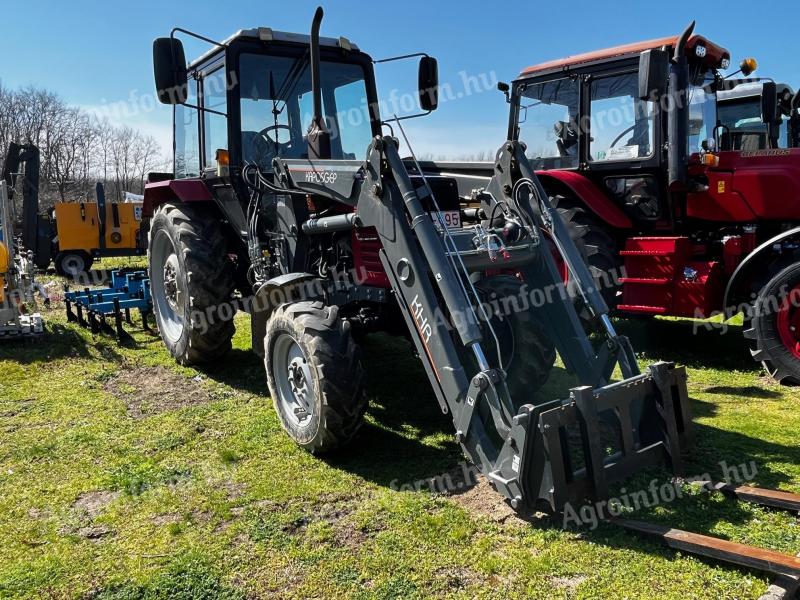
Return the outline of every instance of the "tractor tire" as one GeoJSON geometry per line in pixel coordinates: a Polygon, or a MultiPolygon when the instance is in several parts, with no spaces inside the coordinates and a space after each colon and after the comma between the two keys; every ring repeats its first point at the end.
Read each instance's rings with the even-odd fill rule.
{"type": "Polygon", "coordinates": [[[90,270],[94,261],[93,257],[84,251],[64,251],[57,254],[54,262],[56,273],[61,276],[67,278],[76,279],[90,270]]]}
{"type": "Polygon", "coordinates": [[[349,442],[356,434],[361,426],[367,405],[359,347],[353,341],[349,323],[338,317],[338,307],[325,306],[320,302],[299,302],[281,306],[272,313],[267,323],[264,345],[267,380],[274,406],[283,427],[296,444],[315,454],[328,452],[349,442]]]}
{"type": "Polygon", "coordinates": [[[619,302],[618,295],[621,290],[618,278],[622,276],[621,270],[622,265],[613,236],[609,233],[608,228],[588,212],[581,202],[574,198],[562,195],[554,195],[550,200],[567,226],[571,238],[584,258],[609,309],[613,311],[619,302]]]}
{"type": "Polygon", "coordinates": [[[782,270],[769,281],[761,290],[746,320],[744,336],[749,341],[753,358],[762,364],[770,376],[779,382],[788,385],[800,385],[800,264],[794,264],[782,270]]]}
{"type": "MultiPolygon", "coordinates": [[[[549,377],[556,360],[556,348],[535,314],[530,309],[522,311],[513,310],[514,304],[510,302],[503,303],[504,298],[519,297],[523,292],[524,284],[512,275],[499,275],[486,278],[475,285],[483,301],[491,308],[490,322],[499,339],[502,362],[507,378],[507,384],[511,398],[517,406],[533,403],[532,395],[544,385],[549,377]]],[[[488,327],[484,326],[484,351],[491,362],[497,364],[497,345],[488,327]]]]}
{"type": "Polygon", "coordinates": [[[228,245],[218,218],[206,210],[184,204],[164,204],[158,208],[151,221],[148,248],[148,261],[154,312],[160,335],[171,355],[182,365],[192,365],[216,360],[230,350],[235,327],[232,320],[235,310],[231,301],[234,284],[234,268],[228,256],[228,245]]]}

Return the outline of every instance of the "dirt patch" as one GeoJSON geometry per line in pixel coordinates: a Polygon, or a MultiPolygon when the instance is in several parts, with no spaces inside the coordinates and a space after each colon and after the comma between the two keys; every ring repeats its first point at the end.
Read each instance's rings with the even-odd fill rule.
{"type": "Polygon", "coordinates": [[[94,491],[81,494],[73,504],[73,509],[80,514],[84,514],[93,519],[100,515],[110,503],[120,496],[120,492],[115,492],[102,490],[100,491],[94,491]]]}
{"type": "Polygon", "coordinates": [[[492,487],[486,478],[480,476],[476,484],[459,489],[446,495],[471,513],[476,513],[487,517],[491,520],[500,523],[510,521],[524,522],[521,518],[502,498],[492,487]]]}
{"type": "Polygon", "coordinates": [[[568,595],[572,595],[583,582],[587,580],[587,577],[583,575],[576,575],[568,577],[555,577],[550,579],[550,581],[556,589],[564,590],[568,595]]]}
{"type": "Polygon", "coordinates": [[[154,516],[151,520],[152,523],[157,526],[161,526],[180,523],[182,520],[182,516],[177,513],[168,513],[154,516]]]}
{"type": "Polygon", "coordinates": [[[105,382],[104,389],[126,404],[129,413],[133,418],[138,419],[187,407],[205,404],[212,400],[212,395],[201,383],[199,378],[186,378],[162,366],[130,368],[105,382]]]}

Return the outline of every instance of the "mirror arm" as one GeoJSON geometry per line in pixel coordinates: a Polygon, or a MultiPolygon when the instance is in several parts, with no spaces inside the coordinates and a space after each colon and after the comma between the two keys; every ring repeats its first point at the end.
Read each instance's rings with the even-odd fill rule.
{"type": "Polygon", "coordinates": [[[189,108],[195,109],[201,112],[207,112],[226,117],[227,118],[229,114],[222,112],[213,109],[205,108],[198,105],[191,104],[187,103],[180,104],[189,108]]]}
{"type": "Polygon", "coordinates": [[[184,34],[195,38],[215,46],[223,48],[227,48],[227,44],[222,43],[185,29],[178,27],[176,27],[171,30],[170,37],[174,39],[176,34],[174,33],[179,32],[184,34]]]}
{"type": "Polygon", "coordinates": [[[431,58],[428,54],[420,52],[421,53],[416,53],[386,58],[377,60],[372,60],[373,64],[377,64],[403,60],[411,58],[420,57],[431,58]]]}
{"type": "MultiPolygon", "coordinates": [[[[392,122],[406,120],[426,116],[432,113],[434,111],[426,111],[410,115],[403,116],[401,117],[397,117],[393,115],[391,119],[392,122]]],[[[388,125],[391,129],[391,125],[386,121],[381,121],[382,125],[388,125]]]]}

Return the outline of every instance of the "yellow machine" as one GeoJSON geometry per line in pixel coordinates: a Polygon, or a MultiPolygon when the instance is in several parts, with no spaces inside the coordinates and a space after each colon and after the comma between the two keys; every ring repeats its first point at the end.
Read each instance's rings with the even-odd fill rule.
{"type": "Polygon", "coordinates": [[[96,257],[142,255],[146,250],[140,242],[139,230],[141,221],[142,202],[126,203],[105,203],[102,186],[98,186],[98,202],[56,203],[53,210],[55,242],[55,264],[57,272],[63,275],[74,275],[88,270],[96,257]]]}

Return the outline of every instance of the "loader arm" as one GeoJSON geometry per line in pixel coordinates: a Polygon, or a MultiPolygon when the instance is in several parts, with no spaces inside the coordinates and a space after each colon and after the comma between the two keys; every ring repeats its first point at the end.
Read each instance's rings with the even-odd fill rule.
{"type": "MultiPolygon", "coordinates": [[[[552,208],[517,144],[507,143],[499,154],[488,203],[507,202],[526,214],[530,235],[519,245],[507,248],[511,262],[531,289],[559,288],[564,286],[549,250],[541,243],[540,228],[550,228],[574,274],[584,301],[606,336],[596,351],[584,330],[573,302],[556,293],[538,309],[568,368],[576,373],[584,385],[571,391],[569,398],[541,403],[534,398],[510,398],[503,369],[486,359],[485,344],[465,277],[455,255],[462,251],[462,233],[446,237],[423,209],[419,191],[415,191],[393,138],[375,137],[369,148],[366,162],[360,165],[326,160],[275,160],[275,183],[287,190],[321,196],[356,207],[353,226],[375,228],[383,245],[379,254],[413,341],[443,411],[451,415],[457,439],[466,455],[518,511],[529,511],[541,506],[560,511],[566,503],[606,495],[609,481],[619,480],[645,465],[667,462],[676,472],[681,470],[680,451],[688,436],[690,419],[684,371],[667,364],[654,365],[647,374],[641,374],[627,339],[617,335],[607,317],[608,310],[556,212],[552,208]],[[600,430],[609,419],[615,421],[622,443],[609,461],[600,430]],[[569,431],[580,431],[583,465],[571,463],[569,431]],[[612,371],[619,364],[625,380],[609,385],[612,371]],[[336,171],[337,178],[324,175],[336,171]]],[[[484,265],[472,259],[471,270],[489,269],[498,266],[486,256],[484,265]]]]}

